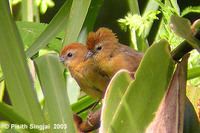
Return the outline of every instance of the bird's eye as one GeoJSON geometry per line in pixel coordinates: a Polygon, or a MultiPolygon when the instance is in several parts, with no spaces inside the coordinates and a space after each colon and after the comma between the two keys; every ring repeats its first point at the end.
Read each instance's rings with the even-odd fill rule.
{"type": "Polygon", "coordinates": [[[101,50],[102,48],[102,46],[98,46],[97,49],[97,50],[101,50]]]}
{"type": "Polygon", "coordinates": [[[72,53],[68,53],[67,55],[68,57],[72,57],[73,54],[72,53]]]}

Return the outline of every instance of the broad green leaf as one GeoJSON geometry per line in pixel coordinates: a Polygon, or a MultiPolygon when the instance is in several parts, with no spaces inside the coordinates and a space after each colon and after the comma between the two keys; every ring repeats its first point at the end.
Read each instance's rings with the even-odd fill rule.
{"type": "MultiPolygon", "coordinates": [[[[104,109],[107,109],[102,112],[106,113],[113,109],[113,107],[117,106],[114,117],[110,120],[110,118],[102,117],[103,123],[100,131],[109,132],[144,132],[149,123],[152,121],[160,103],[168,86],[172,76],[174,67],[174,62],[169,52],[169,46],[167,40],[162,40],[158,43],[154,44],[147,50],[135,75],[135,79],[128,88],[120,100],[120,104],[116,101],[112,101],[112,106],[104,109]]],[[[112,87],[108,89],[110,90],[115,89],[115,94],[117,89],[112,87]]],[[[110,96],[106,100],[113,97],[111,93],[110,96]]]]}
{"type": "Polygon", "coordinates": [[[185,101],[186,97],[186,89],[187,71],[187,67],[188,55],[184,56],[181,62],[177,64],[176,70],[174,74],[169,87],[165,94],[165,95],[157,111],[154,119],[149,125],[146,130],[146,133],[158,133],[162,132],[177,133],[181,133],[183,132],[184,120],[185,101]]]}
{"type": "Polygon", "coordinates": [[[89,8],[91,1],[92,0],[74,0],[72,4],[72,7],[71,8],[69,17],[67,26],[63,44],[64,46],[70,43],[76,42],[79,34],[81,30],[83,24],[89,8]]]}
{"type": "Polygon", "coordinates": [[[38,100],[36,97],[36,94],[33,87],[33,83],[27,63],[23,47],[23,43],[16,26],[11,15],[9,11],[9,6],[6,0],[1,0],[0,3],[0,20],[4,20],[5,21],[0,21],[0,48],[0,55],[1,67],[4,74],[4,77],[7,89],[13,106],[18,114],[19,114],[24,118],[28,120],[32,123],[39,124],[45,124],[46,122],[43,114],[39,105],[38,100]]]}
{"type": "Polygon", "coordinates": [[[72,114],[70,106],[68,96],[67,98],[67,93],[65,89],[65,82],[64,77],[62,73],[62,70],[61,65],[59,61],[59,57],[55,54],[47,54],[39,57],[34,60],[35,61],[35,65],[40,82],[42,89],[43,89],[45,101],[47,105],[49,117],[50,117],[50,122],[53,132],[61,132],[59,131],[74,133],[75,131],[72,114]],[[64,124],[66,128],[58,130],[53,129],[54,124],[64,124]]]}
{"type": "Polygon", "coordinates": [[[66,28],[68,21],[70,10],[72,2],[72,0],[67,0],[59,11],[51,21],[50,23],[47,27],[41,34],[34,42],[26,51],[26,56],[27,58],[31,57],[35,54],[41,49],[45,46],[54,38],[62,31],[66,28]]]}
{"type": "Polygon", "coordinates": [[[116,73],[112,79],[109,84],[105,95],[104,100],[101,119],[102,119],[102,121],[101,125],[105,125],[105,128],[110,125],[114,117],[115,117],[117,108],[121,101],[121,97],[122,98],[132,79],[129,75],[128,71],[126,70],[120,70],[120,71],[116,73]]]}
{"type": "Polygon", "coordinates": [[[172,15],[171,18],[171,23],[170,25],[173,31],[179,36],[185,39],[191,36],[192,36],[192,32],[190,27],[191,25],[190,21],[188,19],[179,17],[174,15],[172,15]]]}
{"type": "MultiPolygon", "coordinates": [[[[29,128],[30,124],[34,124],[32,123],[31,123],[23,118],[24,117],[20,117],[22,116],[18,114],[14,108],[2,102],[0,102],[0,106],[1,110],[0,109],[0,114],[6,117],[9,122],[11,123],[7,125],[9,129],[10,125],[11,126],[10,124],[19,124],[27,125],[29,128]]],[[[42,131],[34,129],[27,128],[26,130],[27,130],[32,133],[42,133],[42,131]]],[[[2,128],[0,125],[0,129],[2,128]]]]}

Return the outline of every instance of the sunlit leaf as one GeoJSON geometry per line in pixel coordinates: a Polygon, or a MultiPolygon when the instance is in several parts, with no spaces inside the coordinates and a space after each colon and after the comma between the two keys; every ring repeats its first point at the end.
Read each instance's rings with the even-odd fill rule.
{"type": "Polygon", "coordinates": [[[74,0],[70,11],[70,14],[67,27],[66,28],[66,33],[64,39],[64,43],[63,41],[64,46],[70,43],[76,42],[79,34],[81,30],[83,24],[89,8],[91,1],[92,0],[74,0]]]}
{"type": "Polygon", "coordinates": [[[28,120],[32,123],[39,124],[44,124],[47,122],[46,121],[39,105],[38,100],[36,97],[36,94],[33,87],[33,83],[28,66],[27,64],[23,46],[23,43],[19,33],[17,27],[14,22],[9,11],[9,6],[6,0],[2,0],[1,2],[0,0],[0,12],[4,12],[5,13],[0,13],[0,20],[4,20],[5,21],[0,21],[0,43],[1,41],[0,48],[0,53],[1,67],[3,72],[7,90],[11,100],[13,106],[18,114],[19,114],[24,118],[28,120]]]}
{"type": "Polygon", "coordinates": [[[186,97],[186,90],[187,70],[187,61],[189,56],[187,54],[180,63],[178,63],[176,70],[172,79],[169,87],[165,94],[165,95],[157,111],[156,110],[156,115],[153,121],[151,122],[146,131],[146,133],[156,133],[165,132],[174,133],[183,132],[184,120],[185,101],[186,97]]]}
{"type": "Polygon", "coordinates": [[[72,2],[72,0],[67,0],[64,4],[59,11],[51,21],[49,25],[47,27],[34,42],[26,51],[26,54],[27,58],[31,57],[35,54],[41,49],[45,46],[54,38],[62,31],[64,30],[67,25],[68,21],[68,19],[72,2]]]}
{"type": "MultiPolygon", "coordinates": [[[[101,119],[105,122],[102,122],[101,131],[108,132],[144,132],[147,126],[153,119],[156,111],[162,99],[171,79],[173,71],[174,66],[174,62],[169,52],[169,46],[167,40],[162,40],[158,43],[154,44],[147,50],[137,71],[135,77],[135,81],[133,81],[124,94],[120,92],[120,102],[117,102],[119,99],[112,101],[112,106],[106,107],[108,108],[103,108],[104,112],[101,119]],[[113,110],[115,115],[111,118],[104,114],[109,113],[113,114],[113,110]]],[[[113,94],[108,94],[114,91],[111,90],[114,89],[117,94],[117,89],[111,86],[107,92],[106,98],[104,104],[111,98],[112,100],[113,94]]]]}
{"type": "MultiPolygon", "coordinates": [[[[50,119],[51,128],[53,129],[55,123],[56,124],[63,124],[64,128],[59,131],[67,132],[75,132],[75,128],[74,127],[72,114],[68,98],[67,93],[65,89],[65,82],[64,77],[62,73],[62,70],[61,65],[59,61],[59,57],[55,54],[47,54],[39,57],[34,60],[41,86],[43,90],[46,104],[47,104],[48,112],[50,119]]],[[[54,132],[58,131],[58,130],[54,129],[54,132]]]]}
{"type": "MultiPolygon", "coordinates": [[[[26,49],[27,48],[30,47],[32,43],[36,40],[45,29],[48,25],[48,24],[32,22],[25,22],[19,21],[17,22],[16,23],[18,28],[24,44],[26,49]]],[[[60,51],[62,48],[62,40],[64,37],[64,32],[61,32],[60,34],[56,36],[57,37],[53,39],[48,43],[47,47],[49,47],[54,50],[56,51],[60,51]]]]}
{"type": "Polygon", "coordinates": [[[133,80],[129,75],[128,71],[124,70],[119,70],[121,71],[117,72],[110,82],[109,86],[108,86],[106,94],[104,99],[105,101],[103,105],[102,116],[102,121],[101,125],[105,125],[106,127],[111,124],[112,120],[115,116],[116,111],[121,101],[121,99],[123,96],[126,90],[130,84],[131,81],[133,80]]]}
{"type": "Polygon", "coordinates": [[[0,132],[2,128],[5,129],[3,128],[8,129],[10,126],[10,124],[16,124],[17,127],[17,124],[22,124],[28,126],[26,127],[29,127],[24,129],[27,130],[32,133],[42,133],[42,131],[35,129],[30,129],[30,127],[29,129],[30,124],[34,124],[26,120],[18,114],[14,108],[2,102],[0,102],[0,106],[1,110],[0,111],[0,115],[2,115],[7,118],[7,121],[11,122],[9,123],[8,123],[7,127],[3,127],[1,124],[0,130],[0,132]]]}

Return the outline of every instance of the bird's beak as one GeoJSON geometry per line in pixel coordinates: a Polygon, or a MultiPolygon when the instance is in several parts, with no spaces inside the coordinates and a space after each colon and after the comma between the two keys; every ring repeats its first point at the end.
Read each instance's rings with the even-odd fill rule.
{"type": "Polygon", "coordinates": [[[89,50],[84,60],[85,61],[92,57],[94,54],[94,52],[90,50],[89,50]]]}
{"type": "Polygon", "coordinates": [[[65,60],[65,57],[61,56],[60,58],[60,62],[63,62],[61,63],[65,62],[66,58],[65,60]]]}

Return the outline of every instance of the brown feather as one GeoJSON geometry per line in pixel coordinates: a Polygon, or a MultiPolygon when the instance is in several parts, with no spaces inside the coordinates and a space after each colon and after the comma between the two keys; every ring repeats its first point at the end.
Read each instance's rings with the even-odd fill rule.
{"type": "Polygon", "coordinates": [[[84,48],[84,45],[80,43],[71,43],[70,45],[66,45],[61,51],[61,56],[65,55],[68,50],[71,49],[84,48]]]}
{"type": "Polygon", "coordinates": [[[93,50],[95,45],[96,44],[102,41],[109,40],[113,42],[113,43],[118,42],[118,40],[114,33],[110,29],[106,28],[102,27],[104,28],[101,28],[95,32],[90,32],[87,38],[86,43],[88,45],[86,45],[89,50],[93,50]]]}
{"type": "Polygon", "coordinates": [[[104,75],[103,76],[99,70],[98,66],[95,65],[93,59],[90,59],[86,61],[84,61],[84,59],[88,51],[86,47],[82,44],[78,43],[73,43],[64,47],[62,51],[61,52],[61,57],[64,57],[65,59],[64,63],[65,65],[69,70],[73,78],[76,80],[80,87],[83,91],[91,96],[96,99],[102,98],[107,86],[110,79],[104,75]],[[69,52],[73,54],[73,56],[69,57],[67,56],[69,52]]]}
{"type": "Polygon", "coordinates": [[[102,72],[109,76],[109,78],[113,78],[112,77],[115,73],[121,69],[125,69],[131,72],[135,72],[137,69],[144,54],[144,53],[137,51],[129,47],[119,43],[118,40],[115,35],[112,31],[106,28],[101,28],[95,32],[91,32],[88,37],[87,44],[86,42],[88,50],[91,50],[93,53],[92,57],[95,62],[102,72]],[[98,47],[101,47],[101,49],[98,49],[98,47]]]}

